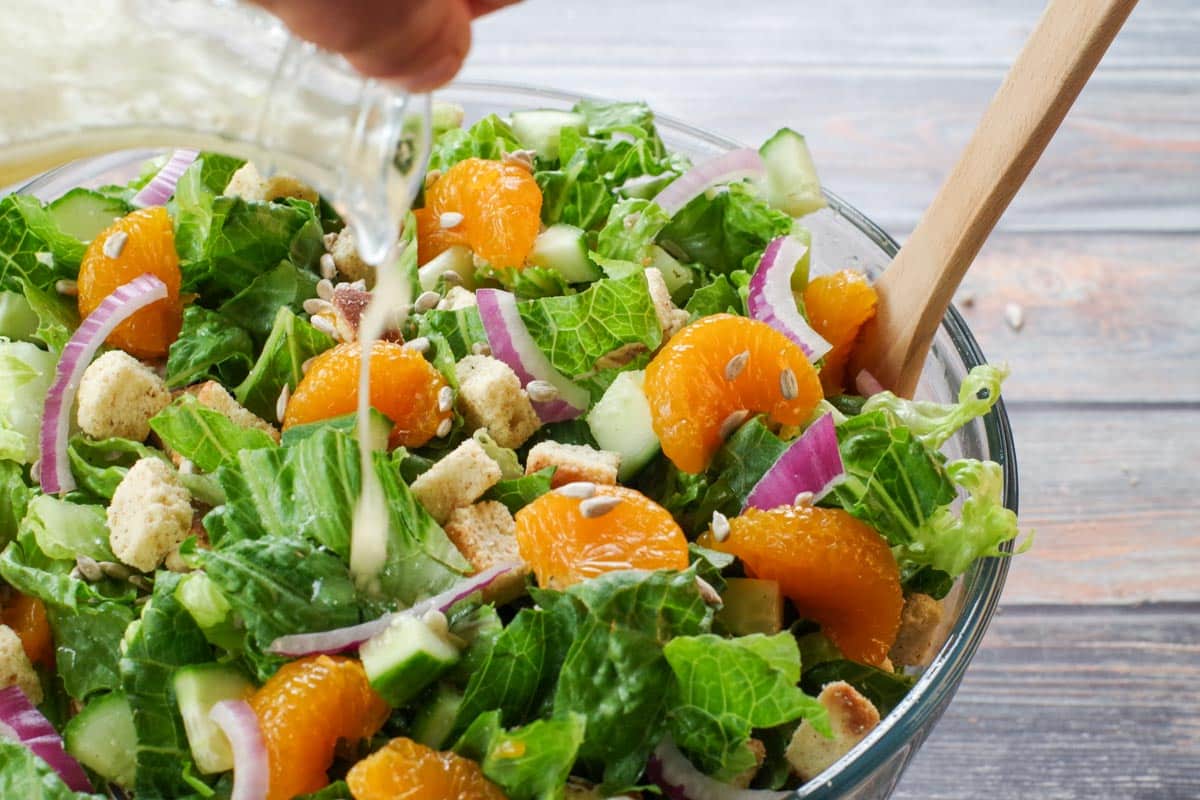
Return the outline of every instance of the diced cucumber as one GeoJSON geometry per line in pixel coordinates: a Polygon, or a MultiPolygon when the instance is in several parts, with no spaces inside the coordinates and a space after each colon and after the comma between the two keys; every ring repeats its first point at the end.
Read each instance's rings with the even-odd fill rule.
{"type": "Polygon", "coordinates": [[[553,110],[514,111],[511,118],[511,127],[518,140],[524,147],[535,150],[539,156],[551,160],[558,159],[561,131],[565,128],[571,128],[583,133],[587,133],[587,120],[583,115],[573,112],[553,110]]]}
{"type": "Polygon", "coordinates": [[[433,699],[428,704],[423,706],[413,722],[413,739],[418,742],[434,749],[442,749],[446,744],[453,729],[464,698],[463,693],[448,685],[440,685],[433,699]]]}
{"type": "Polygon", "coordinates": [[[254,684],[237,668],[226,664],[210,663],[179,668],[173,678],[173,687],[193,757],[201,773],[210,774],[231,770],[234,764],[233,755],[228,739],[217,724],[210,719],[211,708],[217,703],[226,700],[246,699],[255,690],[254,684]]]}
{"type": "Polygon", "coordinates": [[[685,292],[692,283],[694,274],[692,269],[682,264],[661,247],[657,245],[650,245],[651,266],[659,270],[669,291],[674,298],[685,292]]]}
{"type": "Polygon", "coordinates": [[[137,745],[137,737],[131,708],[124,693],[115,691],[92,699],[83,710],[68,722],[63,732],[66,751],[81,763],[105,779],[124,788],[133,787],[136,770],[135,756],[137,745]]]}
{"type": "Polygon", "coordinates": [[[75,188],[47,206],[47,211],[53,221],[61,231],[86,243],[113,224],[115,218],[123,216],[129,211],[129,206],[120,199],[109,197],[87,189],[75,188]]]}
{"type": "Polygon", "coordinates": [[[627,371],[618,375],[589,413],[586,419],[590,429],[600,448],[621,454],[619,480],[628,480],[656,455],[660,448],[660,443],[652,427],[650,406],[644,392],[645,371],[627,371]]]}
{"type": "Polygon", "coordinates": [[[359,654],[371,686],[394,707],[401,707],[436,680],[460,659],[460,651],[443,626],[410,616],[397,616],[383,632],[365,642],[360,648],[359,654]]]}
{"type": "Polygon", "coordinates": [[[433,100],[431,115],[432,125],[432,131],[435,136],[450,129],[462,127],[465,116],[465,110],[461,105],[443,101],[433,100]]]}
{"type": "Polygon", "coordinates": [[[235,652],[240,651],[245,641],[244,631],[238,629],[230,604],[216,584],[201,570],[183,576],[175,591],[175,598],[191,615],[209,642],[235,652]]]}
{"type": "Polygon", "coordinates": [[[790,128],[782,128],[763,144],[760,150],[767,172],[767,192],[770,205],[796,218],[826,207],[826,202],[822,194],[815,167],[804,137],[790,128]]]}
{"type": "Polygon", "coordinates": [[[0,295],[0,337],[13,340],[26,340],[33,336],[39,326],[39,318],[23,295],[16,292],[2,291],[0,295]]]}
{"type": "MultiPolygon", "coordinates": [[[[794,292],[802,293],[807,287],[809,281],[811,261],[811,250],[812,238],[811,233],[808,229],[797,222],[793,224],[790,235],[803,243],[807,248],[804,254],[795,266],[791,279],[791,287],[794,292]]],[[[802,299],[797,303],[803,307],[802,299]]]]}
{"type": "Polygon", "coordinates": [[[435,290],[441,277],[448,272],[453,272],[458,275],[460,283],[466,288],[474,290],[476,269],[472,252],[469,248],[461,245],[453,245],[418,269],[419,280],[422,290],[427,291],[435,290]]]}
{"type": "Polygon", "coordinates": [[[594,281],[603,277],[602,272],[589,260],[586,233],[575,226],[559,223],[549,227],[537,237],[528,259],[531,264],[559,272],[568,283],[580,283],[594,281]]]}
{"type": "Polygon", "coordinates": [[[722,596],[723,606],[716,614],[716,621],[732,634],[739,636],[760,633],[770,635],[781,631],[783,616],[783,598],[777,581],[741,578],[729,578],[722,596]]]}

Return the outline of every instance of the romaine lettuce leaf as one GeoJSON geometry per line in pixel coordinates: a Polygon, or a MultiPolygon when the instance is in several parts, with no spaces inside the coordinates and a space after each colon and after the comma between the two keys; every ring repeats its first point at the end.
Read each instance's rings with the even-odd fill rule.
{"type": "Polygon", "coordinates": [[[759,256],[771,240],[792,230],[793,220],[786,214],[772,208],[744,183],[733,183],[711,196],[703,193],[677,213],[659,236],[659,241],[669,243],[671,252],[680,251],[691,262],[697,262],[715,273],[728,273],[740,269],[753,270],[759,256]]]}
{"type": "Polygon", "coordinates": [[[53,381],[57,360],[56,356],[28,342],[0,341],[0,458],[23,463],[31,463],[38,458],[38,442],[42,417],[42,409],[48,389],[53,381]]]}
{"type": "Polygon", "coordinates": [[[48,615],[55,643],[56,669],[68,694],[79,702],[99,691],[120,689],[121,685],[119,649],[124,633],[134,618],[132,607],[123,603],[106,601],[97,605],[80,606],[73,611],[54,606],[48,606],[48,615]]]}
{"type": "Polygon", "coordinates": [[[75,563],[74,559],[66,560],[50,559],[38,546],[37,541],[31,533],[23,531],[0,554],[0,578],[22,593],[36,597],[49,606],[58,606],[72,610],[82,605],[94,605],[109,600],[131,603],[136,593],[130,584],[107,578],[95,583],[89,583],[71,576],[75,563]]]}
{"type": "Polygon", "coordinates": [[[972,368],[960,385],[957,403],[943,404],[926,401],[905,400],[887,391],[876,394],[867,399],[862,408],[863,413],[885,410],[894,424],[908,428],[919,442],[936,451],[956,432],[972,420],[987,414],[1000,397],[1001,383],[1010,375],[1007,365],[996,366],[984,364],[972,368]]]}
{"type": "Polygon", "coordinates": [[[509,800],[563,800],[565,786],[584,736],[586,721],[581,715],[572,714],[562,718],[536,721],[522,727],[506,731],[501,728],[498,711],[492,711],[477,718],[455,747],[456,752],[478,762],[485,776],[502,788],[509,800]]]}
{"type": "Polygon", "coordinates": [[[104,506],[78,504],[50,495],[38,495],[31,500],[19,528],[22,534],[27,532],[33,536],[42,552],[52,559],[72,560],[81,555],[100,561],[115,559],[109,547],[109,534],[104,506]]]}
{"type": "Polygon", "coordinates": [[[685,310],[689,313],[689,321],[694,321],[702,317],[720,313],[729,313],[746,316],[745,304],[737,288],[726,275],[717,275],[707,284],[694,291],[685,306],[685,310]]]}
{"type": "Polygon", "coordinates": [[[138,442],[119,438],[96,440],[80,435],[71,438],[68,447],[68,455],[73,473],[82,491],[99,499],[111,500],[116,488],[136,461],[142,458],[151,457],[166,459],[166,455],[161,451],[138,442]]]}
{"type": "Polygon", "coordinates": [[[22,281],[25,299],[38,318],[39,322],[34,337],[54,352],[59,353],[81,323],[76,303],[72,299],[59,294],[54,291],[44,291],[28,281],[22,281]]]}
{"type": "Polygon", "coordinates": [[[242,427],[223,414],[203,406],[194,396],[183,394],[150,420],[150,426],[167,447],[191,461],[204,472],[214,472],[223,464],[236,464],[240,451],[277,447],[275,440],[262,429],[242,427]]]}
{"type": "Polygon", "coordinates": [[[755,766],[755,755],[747,748],[752,729],[773,727],[804,718],[820,730],[830,733],[827,711],[798,687],[801,673],[800,653],[794,638],[788,631],[770,637],[760,634],[735,638],[707,635],[675,638],[666,644],[663,652],[675,676],[668,719],[671,736],[701,770],[725,781],[755,766]]]}
{"type": "Polygon", "coordinates": [[[236,398],[243,406],[264,419],[275,420],[277,400],[285,384],[293,391],[303,376],[302,363],[334,346],[333,339],[293,313],[288,307],[278,309],[272,329],[257,361],[247,377],[234,392],[236,398]]]}
{"type": "Polygon", "coordinates": [[[534,473],[513,479],[501,480],[486,493],[485,498],[503,503],[511,513],[515,513],[538,497],[550,491],[552,478],[554,471],[554,467],[548,467],[534,473]]]}
{"type": "Polygon", "coordinates": [[[23,295],[13,291],[0,291],[0,338],[11,340],[18,340],[27,341],[33,338],[39,324],[39,318],[23,295]]]}
{"type": "Polygon", "coordinates": [[[802,687],[807,691],[819,693],[822,687],[831,682],[846,681],[873,703],[882,716],[887,715],[904,697],[915,683],[916,677],[898,673],[888,672],[879,668],[844,659],[838,658],[825,661],[811,666],[805,665],[802,687]]]}
{"type": "Polygon", "coordinates": [[[236,385],[245,378],[254,363],[254,343],[246,330],[233,322],[228,316],[193,304],[185,309],[180,335],[170,347],[167,360],[166,379],[169,388],[178,388],[200,382],[205,379],[216,379],[226,385],[236,385]]]}
{"type": "Polygon", "coordinates": [[[0,200],[0,288],[20,292],[22,280],[26,280],[41,289],[53,291],[54,283],[59,279],[74,278],[86,248],[85,243],[61,230],[40,200],[30,195],[11,194],[0,200]]]}
{"type": "Polygon", "coordinates": [[[236,320],[237,324],[250,333],[257,345],[261,345],[271,333],[278,308],[286,306],[297,314],[301,312],[305,300],[315,297],[318,276],[308,269],[300,268],[290,261],[284,259],[273,269],[261,274],[242,290],[220,306],[219,310],[227,319],[236,320]]]}
{"type": "Polygon", "coordinates": [[[497,268],[486,266],[476,271],[476,281],[493,281],[514,294],[521,300],[542,298],[574,293],[568,283],[557,270],[536,266],[497,268]]]}
{"type": "Polygon", "coordinates": [[[452,128],[439,135],[434,142],[430,156],[429,169],[444,170],[465,159],[475,157],[493,160],[498,160],[508,153],[520,150],[521,146],[508,124],[495,115],[490,115],[478,121],[468,129],[452,128]]]}
{"type": "Polygon", "coordinates": [[[643,199],[632,198],[622,200],[615,204],[610,211],[605,225],[598,234],[596,250],[602,257],[641,264],[649,254],[649,249],[660,232],[670,222],[670,218],[657,204],[643,199]]]}
{"type": "Polygon", "coordinates": [[[34,492],[26,483],[22,466],[13,461],[0,460],[0,550],[16,536],[19,524],[24,516],[30,499],[34,492]]]}
{"type": "Polygon", "coordinates": [[[0,797],[28,800],[106,800],[100,794],[76,793],[69,788],[49,765],[21,743],[0,736],[0,797]]]}

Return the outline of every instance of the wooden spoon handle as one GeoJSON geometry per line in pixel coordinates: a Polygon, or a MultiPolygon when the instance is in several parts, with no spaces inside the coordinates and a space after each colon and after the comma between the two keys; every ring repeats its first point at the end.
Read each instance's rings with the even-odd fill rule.
{"type": "Polygon", "coordinates": [[[878,317],[865,331],[853,369],[864,368],[900,396],[912,397],[934,335],[961,280],[986,239],[1028,175],[1137,0],[1052,0],[986,111],[960,159],[905,244],[876,284],[880,297],[878,317]]]}

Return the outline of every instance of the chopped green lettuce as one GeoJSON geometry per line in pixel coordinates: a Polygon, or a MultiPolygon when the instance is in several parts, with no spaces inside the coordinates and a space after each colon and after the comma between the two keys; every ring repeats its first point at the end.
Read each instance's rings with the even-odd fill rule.
{"type": "Polygon", "coordinates": [[[31,533],[43,553],[53,559],[74,560],[79,554],[99,561],[115,559],[108,544],[109,536],[104,506],[78,504],[50,495],[38,495],[30,501],[25,515],[20,524],[20,531],[31,533]]]}
{"type": "Polygon", "coordinates": [[[619,201],[612,207],[605,225],[598,234],[596,250],[602,257],[641,264],[649,257],[649,249],[660,232],[670,221],[670,217],[656,204],[645,199],[632,198],[619,201]]]}
{"type": "Polygon", "coordinates": [[[26,279],[22,284],[25,298],[38,320],[38,324],[33,337],[43,343],[54,352],[59,353],[81,323],[76,303],[72,299],[59,294],[53,290],[45,291],[39,288],[26,279]]]}
{"type": "Polygon", "coordinates": [[[166,380],[169,388],[178,388],[210,379],[216,379],[226,385],[233,386],[244,380],[254,363],[254,343],[247,331],[226,315],[193,304],[185,309],[179,338],[169,347],[166,372],[166,380]]]}
{"type": "Polygon", "coordinates": [[[234,392],[236,398],[243,406],[264,419],[275,420],[277,400],[284,386],[294,390],[303,376],[302,364],[310,358],[334,346],[334,340],[299,317],[287,307],[278,309],[272,329],[252,370],[234,392]]]}
{"type": "Polygon", "coordinates": [[[874,704],[882,717],[900,703],[916,681],[915,676],[885,671],[879,668],[840,658],[820,662],[810,667],[806,665],[801,685],[807,692],[819,693],[826,684],[838,681],[846,681],[874,704]]]}
{"type": "Polygon", "coordinates": [[[248,331],[257,345],[264,343],[270,334],[279,308],[287,307],[297,314],[302,311],[304,301],[316,297],[316,287],[319,277],[309,269],[302,268],[287,260],[283,260],[273,269],[259,275],[245,288],[221,305],[219,310],[228,320],[236,320],[238,325],[248,331]]]}
{"type": "Polygon", "coordinates": [[[25,515],[29,500],[35,492],[26,484],[23,467],[14,461],[0,460],[0,550],[17,535],[19,524],[25,515]]]}
{"type": "Polygon", "coordinates": [[[39,323],[39,318],[24,295],[18,292],[10,291],[0,291],[0,339],[28,340],[33,337],[37,330],[39,323]]]}
{"type": "Polygon", "coordinates": [[[772,239],[790,232],[794,222],[787,214],[773,209],[744,183],[733,183],[716,193],[700,195],[677,213],[659,236],[660,243],[670,243],[669,252],[681,252],[689,262],[697,262],[713,272],[726,274],[739,269],[753,270],[763,250],[772,239]]]}
{"type": "Polygon", "coordinates": [[[691,322],[703,317],[721,313],[729,313],[746,316],[746,306],[737,288],[726,275],[717,275],[707,284],[694,291],[685,306],[691,322]]]}
{"type": "Polygon", "coordinates": [[[489,115],[468,128],[450,128],[437,137],[432,148],[429,165],[430,170],[445,170],[459,162],[472,157],[494,160],[502,158],[505,154],[521,150],[521,145],[509,125],[495,115],[489,115]]]}
{"type": "Polygon", "coordinates": [[[558,270],[536,266],[526,266],[522,268],[498,268],[486,266],[476,272],[476,281],[494,281],[502,287],[516,295],[520,299],[535,299],[573,293],[570,287],[558,270]]]}
{"type": "Polygon", "coordinates": [[[193,395],[183,394],[150,420],[150,426],[167,447],[191,461],[204,472],[214,472],[223,464],[236,464],[240,451],[276,447],[276,441],[262,429],[242,427],[223,414],[203,406],[193,395]]]}
{"type": "Polygon", "coordinates": [[[22,281],[28,281],[39,288],[52,291],[56,280],[74,278],[86,249],[86,244],[70,234],[63,232],[40,200],[30,195],[11,194],[0,200],[0,288],[20,292],[22,281]]]}
{"type": "Polygon", "coordinates": [[[478,762],[485,776],[500,787],[510,800],[563,800],[565,787],[586,729],[586,718],[577,714],[570,714],[562,718],[535,721],[527,725],[507,731],[501,728],[497,710],[479,716],[455,746],[457,752],[478,762]]]}
{"type": "Polygon", "coordinates": [[[538,497],[550,491],[554,467],[547,467],[534,473],[517,478],[502,480],[492,487],[485,496],[488,500],[493,500],[503,503],[511,513],[515,513],[538,497]]]}
{"type": "Polygon", "coordinates": [[[166,460],[166,456],[162,451],[128,439],[116,438],[95,440],[78,434],[70,439],[68,446],[68,455],[73,473],[82,492],[105,501],[111,500],[116,488],[136,461],[142,458],[155,457],[166,460]]]}
{"type": "Polygon", "coordinates": [[[0,552],[0,578],[23,594],[34,596],[50,607],[57,606],[72,610],[86,604],[95,604],[110,600],[129,601],[134,597],[134,588],[127,583],[106,579],[96,583],[89,583],[71,575],[75,565],[74,559],[52,559],[42,552],[33,533],[23,531],[0,552]]]}
{"type": "Polygon", "coordinates": [[[972,368],[960,385],[957,403],[943,404],[926,401],[905,400],[887,391],[876,394],[867,399],[862,408],[862,414],[884,410],[890,417],[894,425],[901,425],[909,429],[920,442],[937,451],[956,432],[972,420],[987,414],[1000,397],[1001,383],[1010,375],[1007,365],[996,366],[983,364],[972,368]]]}
{"type": "Polygon", "coordinates": [[[105,800],[104,795],[73,792],[48,764],[22,743],[0,736],[0,796],[25,800],[105,800]]]}
{"type": "Polygon", "coordinates": [[[38,458],[38,443],[45,397],[54,379],[57,357],[31,343],[0,340],[0,458],[23,463],[31,463],[38,458]]]}
{"type": "Polygon", "coordinates": [[[121,641],[127,628],[134,618],[133,609],[126,603],[105,601],[95,605],[80,606],[73,611],[54,606],[48,607],[48,616],[55,644],[56,670],[62,680],[66,692],[74,699],[82,701],[96,692],[119,689],[122,685],[119,666],[121,641]]]}

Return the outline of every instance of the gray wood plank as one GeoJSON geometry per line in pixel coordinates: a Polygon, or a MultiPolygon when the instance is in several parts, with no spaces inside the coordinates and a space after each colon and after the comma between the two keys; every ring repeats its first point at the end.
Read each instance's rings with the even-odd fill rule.
{"type": "Polygon", "coordinates": [[[895,796],[897,800],[964,800],[970,798],[1061,800],[1194,800],[1200,796],[1200,675],[1200,604],[1117,608],[1068,608],[1051,606],[1001,609],[950,710],[914,760],[895,796]]]}
{"type": "Polygon", "coordinates": [[[1018,402],[1009,407],[1017,451],[1022,526],[1035,532],[1034,548],[1014,559],[1004,596],[1007,603],[1126,603],[1146,601],[1200,601],[1200,494],[1195,491],[1196,476],[1200,474],[1200,404],[1189,407],[1156,407],[1149,405],[1097,405],[1093,406],[1023,405],[1018,402]]]}

